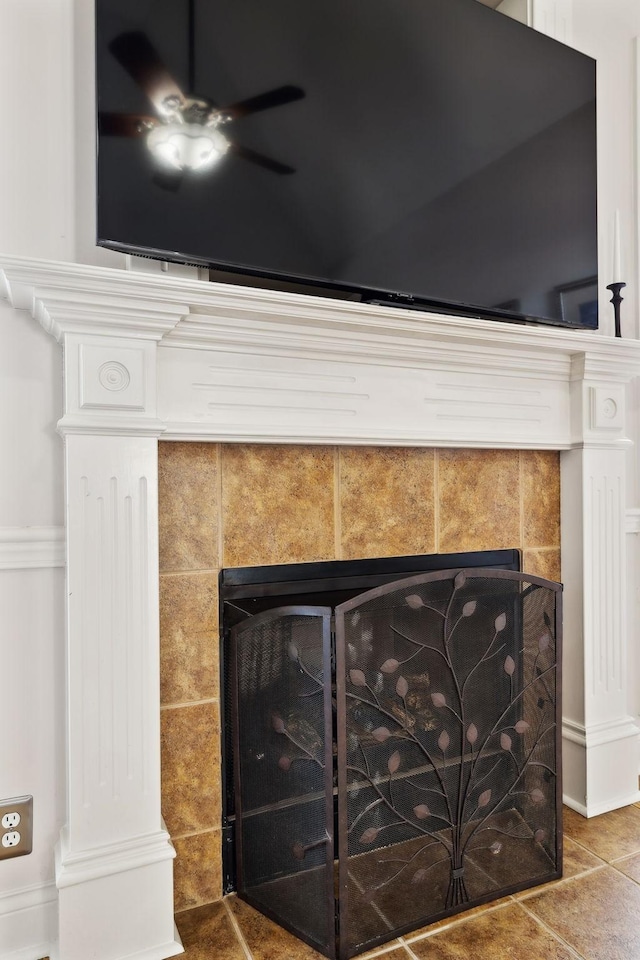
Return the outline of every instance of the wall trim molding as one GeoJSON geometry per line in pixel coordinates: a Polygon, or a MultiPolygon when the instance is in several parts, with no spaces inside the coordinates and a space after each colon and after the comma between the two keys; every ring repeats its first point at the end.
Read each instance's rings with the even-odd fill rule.
{"type": "Polygon", "coordinates": [[[122,841],[104,845],[75,855],[68,852],[67,830],[63,829],[55,850],[56,870],[56,882],[58,889],[140,868],[153,863],[175,858],[176,854],[168,832],[164,828],[151,835],[143,835],[122,841]]]}
{"type": "Polygon", "coordinates": [[[636,534],[640,533],[640,508],[629,508],[626,512],[626,517],[625,532],[628,534],[636,534]]]}
{"type": "Polygon", "coordinates": [[[562,738],[583,747],[598,746],[628,738],[637,739],[640,735],[640,728],[632,716],[626,716],[599,723],[586,725],[566,718],[562,719],[562,738]]]}
{"type": "Polygon", "coordinates": [[[65,567],[65,532],[62,526],[30,526],[28,527],[0,527],[0,570],[35,569],[65,567]]]}
{"type": "Polygon", "coordinates": [[[3,960],[29,960],[52,955],[56,947],[58,894],[54,881],[49,881],[0,895],[0,939],[3,960]]]}

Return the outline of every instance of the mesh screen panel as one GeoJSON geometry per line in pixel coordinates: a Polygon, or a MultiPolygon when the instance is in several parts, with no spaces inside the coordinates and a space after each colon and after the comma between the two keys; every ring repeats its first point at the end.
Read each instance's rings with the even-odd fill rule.
{"type": "Polygon", "coordinates": [[[391,932],[414,927],[509,889],[530,885],[557,876],[559,845],[557,822],[556,588],[513,572],[429,574],[378,589],[336,608],[336,640],[338,655],[338,724],[345,722],[344,755],[339,758],[341,936],[346,938],[345,957],[389,937],[391,932]]]}
{"type": "Polygon", "coordinates": [[[232,633],[234,653],[234,703],[238,892],[331,956],[334,948],[333,865],[332,838],[332,781],[333,753],[331,733],[330,610],[314,608],[283,608],[258,615],[236,627],[232,633]]]}
{"type": "Polygon", "coordinates": [[[343,960],[408,931],[471,906],[560,876],[561,856],[558,663],[560,658],[561,586],[513,571],[471,569],[422,574],[379,587],[336,607],[334,648],[330,631],[331,609],[316,607],[283,607],[250,617],[232,630],[231,691],[237,826],[237,876],[240,895],[325,954],[343,960]],[[337,823],[337,859],[334,865],[334,815],[337,823]],[[339,930],[333,925],[336,907],[339,912],[339,930]]]}

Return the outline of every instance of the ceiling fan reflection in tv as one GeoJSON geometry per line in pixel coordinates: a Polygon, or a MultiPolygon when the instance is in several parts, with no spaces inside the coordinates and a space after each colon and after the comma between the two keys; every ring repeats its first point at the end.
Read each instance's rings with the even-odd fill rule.
{"type": "Polygon", "coordinates": [[[146,138],[146,147],[159,166],[154,180],[163,189],[178,190],[185,172],[209,172],[229,151],[278,175],[294,174],[294,168],[240,144],[224,135],[220,130],[240,118],[299,100],[306,95],[299,86],[285,85],[225,107],[218,107],[212,99],[185,95],[144,33],[138,31],[120,34],[108,45],[111,53],[147,96],[155,110],[156,116],[99,112],[99,128],[102,135],[146,138]]]}

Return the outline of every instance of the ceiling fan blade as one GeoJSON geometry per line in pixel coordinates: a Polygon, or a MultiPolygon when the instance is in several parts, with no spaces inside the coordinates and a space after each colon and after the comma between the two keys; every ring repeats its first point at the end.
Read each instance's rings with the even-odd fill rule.
{"type": "Polygon", "coordinates": [[[285,164],[281,163],[251,149],[237,144],[232,144],[231,149],[239,156],[272,172],[283,175],[289,175],[296,172],[294,168],[285,164]]]}
{"type": "Polygon", "coordinates": [[[98,120],[99,130],[102,135],[132,137],[138,136],[158,123],[153,118],[141,115],[128,115],[115,113],[101,112],[98,115],[98,120]]]}
{"type": "Polygon", "coordinates": [[[291,85],[286,85],[229,106],[223,110],[224,114],[234,119],[290,103],[305,97],[305,93],[301,88],[291,85]]]}
{"type": "Polygon", "coordinates": [[[141,32],[122,33],[109,44],[109,48],[114,57],[146,94],[162,116],[164,100],[168,97],[177,97],[180,101],[184,100],[184,94],[169,72],[145,34],[141,32]]]}
{"type": "Polygon", "coordinates": [[[184,176],[183,170],[170,171],[158,170],[153,174],[153,183],[160,188],[166,191],[175,193],[180,189],[184,176]]]}

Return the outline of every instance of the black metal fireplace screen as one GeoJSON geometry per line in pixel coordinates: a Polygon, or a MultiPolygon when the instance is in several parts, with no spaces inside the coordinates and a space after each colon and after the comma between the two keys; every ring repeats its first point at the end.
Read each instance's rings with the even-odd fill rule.
{"type": "Polygon", "coordinates": [[[432,572],[381,585],[334,607],[290,604],[256,614],[233,627],[228,667],[233,733],[237,882],[238,895],[328,956],[342,960],[420,926],[474,905],[561,876],[559,676],[561,585],[510,570],[467,569],[432,572]]]}

